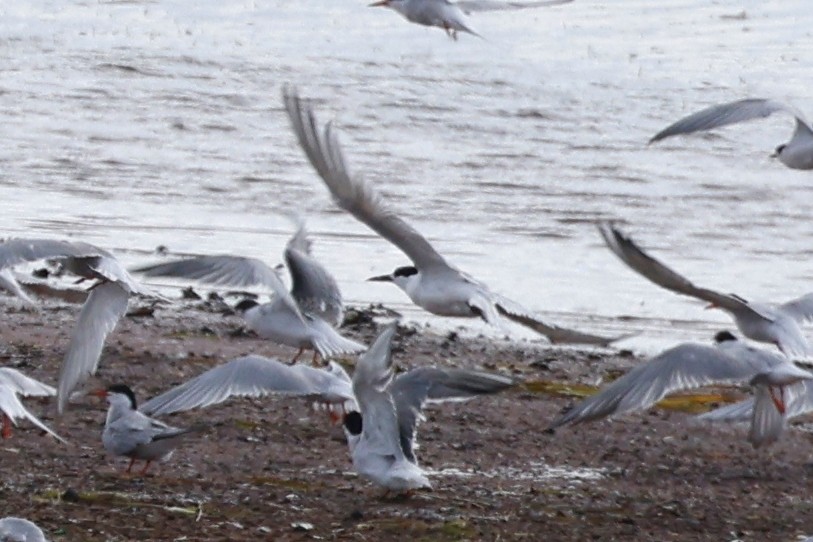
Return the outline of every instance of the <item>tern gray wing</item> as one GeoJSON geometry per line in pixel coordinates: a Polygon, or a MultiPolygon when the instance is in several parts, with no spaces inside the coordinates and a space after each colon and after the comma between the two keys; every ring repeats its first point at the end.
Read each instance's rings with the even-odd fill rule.
{"type": "Polygon", "coordinates": [[[555,421],[550,427],[554,428],[567,424],[581,423],[650,407],[671,393],[717,383],[746,381],[762,370],[784,362],[783,358],[771,352],[756,350],[747,355],[746,345],[737,345],[738,350],[687,343],[667,350],[644,364],[633,369],[596,394],[579,403],[555,421]]]}
{"type": "Polygon", "coordinates": [[[284,256],[291,275],[292,285],[291,294],[304,312],[317,315],[333,326],[341,325],[344,313],[342,296],[338,285],[335,279],[322,264],[310,255],[310,245],[304,225],[300,223],[299,227],[289,242],[284,252],[284,256]]]}
{"type": "Polygon", "coordinates": [[[399,427],[399,435],[401,447],[407,460],[416,464],[415,445],[418,422],[423,420],[422,409],[427,402],[464,401],[480,395],[496,393],[516,385],[517,381],[511,377],[474,370],[460,369],[445,369],[430,367],[421,367],[398,375],[394,380],[390,389],[396,408],[399,427]]]}
{"type": "Polygon", "coordinates": [[[384,203],[381,196],[372,185],[359,176],[351,175],[345,163],[341,147],[329,122],[321,133],[311,107],[303,102],[293,89],[287,88],[282,92],[286,109],[299,142],[309,160],[330,191],[336,204],[403,251],[417,267],[424,269],[434,267],[450,268],[449,264],[443,258],[422,235],[390,210],[384,203]]]}
{"type": "Polygon", "coordinates": [[[795,320],[800,322],[813,320],[813,293],[810,293],[789,302],[780,305],[779,310],[788,314],[795,320]]]}
{"type": "Polygon", "coordinates": [[[235,359],[212,369],[148,401],[138,410],[151,415],[159,415],[205,407],[223,402],[232,397],[261,397],[273,394],[298,396],[330,403],[354,402],[352,385],[345,373],[340,374],[333,370],[325,370],[302,365],[290,366],[274,359],[253,355],[235,359]]]}
{"type": "Polygon", "coordinates": [[[170,262],[139,267],[131,270],[149,277],[166,277],[191,279],[214,285],[236,287],[244,287],[263,286],[271,288],[275,292],[279,289],[285,289],[276,271],[259,259],[226,255],[215,255],[191,258],[170,262]]]}
{"type": "Polygon", "coordinates": [[[16,392],[16,393],[25,397],[30,396],[52,396],[56,394],[56,390],[52,387],[38,381],[25,375],[19,371],[12,368],[4,367],[0,369],[0,385],[6,385],[16,392]]]}
{"type": "Polygon", "coordinates": [[[776,112],[784,112],[789,113],[797,119],[797,133],[800,127],[810,129],[802,115],[792,108],[784,104],[771,100],[750,98],[719,105],[715,105],[688,116],[676,122],[659,132],[650,139],[649,143],[653,143],[671,136],[709,130],[736,123],[767,117],[776,112]]]}
{"type": "Polygon", "coordinates": [[[391,343],[397,326],[393,323],[384,328],[365,354],[360,358],[353,376],[353,390],[360,409],[363,422],[361,439],[365,441],[368,449],[380,455],[391,457],[396,461],[405,459],[399,436],[399,424],[394,401],[389,389],[394,377],[394,369],[392,363],[391,343]]]}
{"type": "Polygon", "coordinates": [[[460,0],[453,3],[467,14],[474,12],[512,10],[546,7],[561,5],[570,3],[574,0],[542,0],[526,2],[490,0],[460,0]]]}
{"type": "Polygon", "coordinates": [[[36,307],[36,302],[25,292],[16,279],[10,268],[0,269],[0,288],[4,289],[13,295],[20,298],[26,306],[32,308],[36,307]]]}
{"type": "Polygon", "coordinates": [[[73,260],[69,266],[79,264],[80,267],[86,265],[95,273],[97,278],[108,281],[118,283],[130,293],[138,294],[153,297],[162,297],[136,281],[114,256],[109,254],[91,258],[69,258],[68,261],[73,260]]]}
{"type": "Polygon", "coordinates": [[[269,287],[272,291],[298,318],[304,322],[304,318],[295,300],[287,290],[276,272],[261,261],[251,258],[238,257],[226,255],[215,255],[190,258],[173,262],[142,267],[133,270],[154,277],[159,276],[179,278],[186,278],[216,285],[227,285],[237,287],[260,285],[269,287]]]}
{"type": "Polygon", "coordinates": [[[607,337],[590,334],[546,323],[515,302],[501,296],[496,296],[496,306],[500,314],[512,321],[531,329],[544,336],[553,344],[586,344],[604,346],[608,346],[614,342],[628,338],[630,334],[613,337],[607,337]]]}
{"type": "Polygon", "coordinates": [[[14,266],[23,263],[46,259],[54,259],[76,257],[109,256],[107,251],[86,243],[44,239],[29,239],[19,238],[5,241],[0,244],[0,269],[14,266]]]}
{"type": "Polygon", "coordinates": [[[17,396],[16,390],[12,387],[4,384],[0,384],[0,411],[2,412],[15,423],[17,419],[26,419],[40,429],[50,434],[63,443],[67,442],[48,427],[26,409],[17,396]]]}
{"type": "Polygon", "coordinates": [[[742,299],[734,295],[724,294],[711,290],[695,286],[692,282],[672,270],[640,249],[631,239],[609,223],[599,223],[599,230],[606,244],[610,250],[632,269],[652,282],[664,288],[677,293],[697,298],[715,305],[723,309],[733,312],[749,311],[767,320],[773,320],[769,316],[756,311],[752,306],[742,299]]]}
{"type": "MultiPolygon", "coordinates": [[[[813,381],[805,380],[786,388],[786,415],[789,419],[813,412],[813,381]]],[[[734,404],[718,408],[698,416],[699,420],[707,421],[741,422],[748,422],[751,418],[755,401],[753,397],[734,404]]]]}
{"type": "Polygon", "coordinates": [[[57,398],[58,412],[63,414],[70,394],[77,385],[83,382],[96,371],[105,340],[127,310],[129,293],[123,286],[115,282],[101,283],[92,289],[81,311],[72,335],[71,341],[60,370],[57,398]]]}

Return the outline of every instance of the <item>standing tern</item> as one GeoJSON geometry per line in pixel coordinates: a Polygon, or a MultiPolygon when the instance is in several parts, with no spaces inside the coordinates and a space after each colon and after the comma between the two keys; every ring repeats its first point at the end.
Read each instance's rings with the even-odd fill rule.
{"type": "Polygon", "coordinates": [[[795,366],[782,355],[748,346],[728,332],[723,331],[715,336],[715,347],[692,343],[684,343],[667,350],[647,362],[636,367],[594,395],[582,401],[552,423],[550,429],[569,424],[576,424],[649,408],[671,393],[721,383],[742,383],[764,372],[782,367],[795,366]]]}
{"type": "Polygon", "coordinates": [[[13,368],[0,368],[0,414],[2,414],[2,430],[0,434],[3,438],[9,438],[12,433],[12,425],[16,425],[16,420],[22,418],[27,419],[41,430],[50,434],[61,442],[66,443],[63,439],[27,410],[19,400],[18,395],[25,397],[36,396],[43,397],[56,395],[55,389],[27,376],[13,368]]]}
{"type": "Polygon", "coordinates": [[[318,354],[325,359],[339,355],[356,353],[367,349],[364,345],[341,336],[333,327],[341,324],[344,312],[341,293],[335,279],[310,253],[310,243],[303,223],[299,227],[286,246],[284,256],[292,278],[292,290],[288,292],[274,269],[257,259],[223,255],[199,257],[143,267],[134,270],[152,278],[157,276],[195,279],[212,284],[239,287],[260,285],[268,287],[274,292],[274,300],[261,305],[251,300],[245,300],[235,307],[245,319],[248,327],[264,338],[299,349],[291,363],[295,363],[305,349],[314,349],[314,363],[318,354]]]}
{"type": "Polygon", "coordinates": [[[70,393],[96,371],[104,342],[126,311],[130,294],[138,294],[157,297],[157,295],[137,283],[110,252],[87,243],[42,239],[11,239],[0,244],[0,271],[23,263],[46,259],[59,260],[68,271],[83,278],[95,281],[81,311],[60,370],[57,397],[57,407],[60,414],[64,412],[70,393]]]}
{"type": "Polygon", "coordinates": [[[432,313],[440,316],[479,317],[490,324],[503,327],[504,317],[525,326],[545,336],[553,343],[579,343],[605,346],[624,337],[609,338],[584,333],[544,323],[529,311],[513,301],[492,292],[488,287],[449,264],[423,236],[388,208],[375,188],[361,177],[352,175],[347,168],[340,145],[330,123],[320,133],[313,111],[292,90],[285,88],[284,97],[285,106],[300,144],[311,163],[330,191],[336,204],[401,250],[413,261],[413,266],[398,267],[392,274],[375,277],[368,280],[392,282],[403,290],[415,304],[432,313]]]}
{"type": "Polygon", "coordinates": [[[681,119],[658,133],[649,140],[650,144],[671,136],[709,130],[732,124],[766,117],[778,112],[791,114],[795,119],[795,130],[790,140],[786,143],[778,146],[773,156],[778,158],[785,166],[794,169],[808,170],[813,169],[813,128],[796,109],[772,100],[751,98],[710,107],[681,119]]]}
{"type": "Polygon", "coordinates": [[[0,541],[5,542],[48,542],[43,532],[35,523],[25,519],[13,517],[0,518],[0,541]]]}
{"type": "Polygon", "coordinates": [[[153,461],[162,461],[169,458],[184,436],[206,429],[202,424],[188,428],[175,428],[149,417],[138,410],[134,392],[126,385],[118,384],[90,393],[107,400],[109,407],[101,440],[106,450],[112,454],[129,457],[130,462],[125,472],[130,473],[135,462],[140,459],[146,462],[140,474],[144,475],[153,461]]]}
{"type": "Polygon", "coordinates": [[[448,0],[379,0],[370,4],[369,7],[388,7],[402,15],[408,21],[421,25],[443,28],[449,37],[457,41],[457,32],[464,32],[483,38],[471,28],[467,21],[466,15],[476,11],[487,11],[510,10],[555,6],[572,2],[574,0],[544,0],[528,2],[523,2],[488,0],[461,0],[453,3],[448,0]]]}
{"type": "Polygon", "coordinates": [[[749,302],[735,294],[725,294],[699,287],[644,252],[630,238],[608,223],[600,223],[599,230],[607,246],[625,263],[632,269],[659,286],[677,293],[697,298],[710,304],[705,308],[719,308],[727,312],[733,317],[738,328],[745,336],[756,341],[774,344],[785,354],[791,356],[806,356],[810,354],[810,347],[798,323],[813,318],[813,294],[808,294],[784,304],[773,304],[749,302]]]}
{"type": "Polygon", "coordinates": [[[415,489],[432,487],[424,471],[418,466],[415,454],[417,425],[422,418],[421,411],[425,403],[468,399],[480,394],[499,392],[516,384],[513,378],[476,371],[420,368],[395,376],[392,358],[391,343],[397,327],[394,323],[386,327],[359,361],[353,376],[353,390],[360,410],[347,413],[344,418],[344,426],[354,467],[359,474],[390,491],[405,492],[415,489]]]}

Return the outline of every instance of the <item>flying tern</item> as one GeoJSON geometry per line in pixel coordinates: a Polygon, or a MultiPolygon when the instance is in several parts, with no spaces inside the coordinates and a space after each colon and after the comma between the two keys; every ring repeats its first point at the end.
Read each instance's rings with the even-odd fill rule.
{"type": "Polygon", "coordinates": [[[372,7],[388,7],[402,15],[408,21],[421,25],[438,27],[444,29],[449,37],[457,41],[457,32],[464,32],[483,38],[468,25],[466,16],[472,12],[484,11],[512,10],[555,6],[572,2],[572,0],[546,0],[526,2],[522,2],[487,0],[461,0],[453,3],[447,0],[379,0],[368,5],[372,7]]]}
{"type": "Polygon", "coordinates": [[[25,519],[13,517],[0,518],[0,541],[7,542],[48,542],[43,532],[35,523],[25,519]]]}
{"type": "Polygon", "coordinates": [[[392,274],[375,277],[368,280],[392,282],[403,290],[415,304],[436,315],[463,317],[479,317],[491,324],[502,328],[506,318],[525,326],[545,336],[553,343],[574,343],[606,345],[626,337],[608,338],[584,333],[544,323],[531,312],[512,301],[491,291],[488,287],[449,264],[423,236],[388,208],[375,188],[361,177],[352,175],[346,166],[341,148],[331,124],[327,124],[323,132],[319,131],[313,111],[291,89],[284,89],[284,102],[295,132],[306,155],[330,191],[336,204],[401,250],[412,260],[413,265],[396,268],[392,274]]]}
{"type": "MultiPolygon", "coordinates": [[[[552,423],[550,428],[556,428],[564,425],[581,423],[649,408],[668,395],[675,392],[714,384],[747,382],[756,376],[778,368],[795,367],[789,360],[780,354],[751,347],[736,339],[735,335],[724,331],[715,335],[715,347],[692,343],[684,343],[667,350],[643,364],[637,366],[596,394],[582,401],[552,423]]],[[[781,402],[781,393],[777,397],[776,409],[782,409],[781,402]]]]}
{"type": "Polygon", "coordinates": [[[162,461],[169,458],[184,436],[206,429],[202,424],[188,428],[175,428],[149,417],[138,410],[135,395],[131,388],[121,383],[90,393],[107,400],[109,407],[101,440],[106,450],[114,455],[130,457],[130,462],[125,472],[130,473],[135,462],[141,460],[146,462],[140,474],[144,475],[153,461],[162,461]]]}
{"type": "Polygon", "coordinates": [[[0,368],[0,414],[2,414],[2,430],[0,434],[3,438],[10,438],[12,431],[12,425],[16,424],[17,419],[26,419],[42,430],[52,435],[60,441],[66,443],[63,439],[27,410],[20,401],[18,395],[23,397],[38,396],[43,397],[56,395],[56,390],[51,387],[25,375],[13,368],[0,368]]]}
{"type": "Polygon", "coordinates": [[[262,397],[274,394],[299,397],[325,406],[335,415],[357,408],[350,377],[340,365],[331,361],[326,368],[316,368],[301,364],[289,365],[275,359],[254,355],[234,359],[207,371],[196,377],[146,402],[139,410],[146,414],[156,416],[205,407],[223,402],[232,397],[262,397]]]}
{"type": "Polygon", "coordinates": [[[710,107],[681,119],[658,133],[650,139],[649,143],[653,143],[671,136],[709,130],[736,123],[767,117],[777,112],[788,113],[795,118],[795,131],[788,142],[777,147],[773,156],[778,158],[785,166],[794,169],[808,170],[813,169],[813,128],[795,108],[772,100],[751,98],[710,107]]]}
{"type": "Polygon", "coordinates": [[[697,417],[702,421],[751,422],[749,438],[755,446],[769,444],[778,439],[785,427],[787,420],[813,412],[813,381],[810,373],[799,368],[782,366],[779,371],[772,374],[767,372],[754,378],[751,383],[755,388],[755,397],[713,410],[697,417]],[[770,409],[770,404],[776,404],[776,408],[770,409]],[[753,420],[761,420],[760,424],[755,424],[753,420]]]}
{"type": "Polygon", "coordinates": [[[783,352],[790,356],[806,356],[810,354],[810,347],[798,323],[813,318],[813,294],[808,294],[784,304],[774,304],[750,302],[735,294],[725,294],[699,287],[647,254],[634,243],[632,239],[608,223],[600,223],[599,230],[607,246],[625,263],[632,269],[659,286],[677,293],[697,298],[709,303],[708,308],[719,308],[727,312],[733,317],[738,328],[745,336],[756,341],[774,344],[783,352]]]}
{"type": "Polygon", "coordinates": [[[126,311],[130,294],[139,294],[154,297],[158,296],[137,283],[112,254],[105,250],[83,242],[42,239],[11,239],[0,244],[0,271],[23,263],[46,259],[60,261],[66,270],[83,278],[95,281],[82,308],[60,371],[57,394],[58,413],[64,412],[71,391],[96,371],[104,342],[126,311]]]}
{"type": "Polygon", "coordinates": [[[396,328],[394,323],[387,326],[359,361],[353,376],[353,390],[360,410],[347,413],[344,418],[344,426],[354,467],[359,474],[389,491],[406,492],[415,489],[431,487],[425,472],[418,466],[415,454],[417,425],[422,418],[421,410],[426,403],[468,399],[481,394],[498,392],[516,384],[513,378],[478,371],[420,368],[395,376],[392,359],[391,344],[396,328]]]}
{"type": "Polygon", "coordinates": [[[151,277],[159,276],[194,279],[213,284],[243,287],[262,285],[274,291],[274,299],[269,303],[259,304],[252,300],[245,300],[234,307],[245,319],[248,327],[264,338],[300,349],[291,362],[296,361],[305,349],[314,349],[314,362],[317,354],[326,359],[337,355],[358,353],[366,349],[364,345],[341,336],[333,327],[341,324],[344,312],[342,297],[335,279],[310,253],[310,243],[303,223],[299,227],[285,248],[284,257],[292,279],[292,290],[288,292],[274,269],[257,259],[224,255],[207,256],[142,267],[134,270],[151,277]]]}
{"type": "MultiPolygon", "coordinates": [[[[218,404],[234,397],[264,397],[270,395],[301,397],[327,409],[333,418],[358,409],[351,378],[340,364],[330,361],[326,368],[316,368],[301,364],[289,365],[273,358],[251,355],[238,358],[213,368],[190,380],[146,402],[139,410],[146,415],[159,416],[218,404]]],[[[443,398],[465,399],[479,394],[497,391],[511,380],[501,376],[471,370],[422,367],[399,374],[393,384],[393,396],[403,397],[401,409],[405,418],[416,396],[439,400],[443,398]]]]}

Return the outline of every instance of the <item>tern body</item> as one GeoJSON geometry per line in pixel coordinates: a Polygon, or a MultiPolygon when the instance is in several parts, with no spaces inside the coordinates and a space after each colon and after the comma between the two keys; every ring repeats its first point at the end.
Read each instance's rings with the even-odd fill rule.
{"type": "Polygon", "coordinates": [[[431,486],[425,473],[418,465],[415,450],[418,423],[423,419],[422,410],[426,403],[465,400],[484,394],[496,393],[517,384],[513,378],[474,370],[422,367],[395,375],[392,363],[391,344],[395,331],[395,323],[385,328],[370,348],[359,360],[353,378],[353,390],[360,410],[345,414],[344,426],[354,467],[358,473],[378,485],[392,491],[403,492],[431,486]]]}
{"type": "Polygon", "coordinates": [[[553,6],[568,3],[573,0],[540,0],[528,2],[521,2],[490,0],[462,0],[458,2],[451,2],[447,0],[379,0],[369,5],[390,8],[402,15],[406,20],[420,25],[443,28],[451,38],[457,40],[457,32],[463,32],[482,37],[472,29],[467,20],[466,15],[474,11],[512,10],[553,6]]]}
{"type": "Polygon", "coordinates": [[[659,286],[680,294],[694,297],[710,304],[706,308],[719,308],[729,313],[733,318],[739,330],[747,337],[756,341],[774,344],[788,356],[808,356],[812,351],[798,323],[813,318],[813,294],[807,294],[799,298],[783,304],[756,303],[750,302],[735,294],[725,294],[710,289],[699,287],[646,253],[621,231],[607,223],[601,223],[599,230],[608,248],[632,269],[659,286]]]}
{"type": "Polygon", "coordinates": [[[650,144],[672,136],[710,130],[732,124],[767,117],[778,112],[790,114],[795,118],[795,131],[788,142],[777,147],[774,155],[786,166],[793,169],[808,170],[813,169],[813,128],[795,108],[772,100],[750,98],[729,103],[712,106],[684,118],[669,126],[651,138],[650,144]]]}
{"type": "Polygon", "coordinates": [[[135,270],[151,277],[157,276],[194,279],[213,284],[240,287],[262,285],[270,288],[275,296],[269,303],[259,304],[251,300],[242,301],[235,309],[242,314],[249,328],[265,339],[300,349],[293,359],[294,363],[305,349],[312,349],[324,358],[364,351],[365,346],[338,333],[334,327],[340,325],[344,315],[343,301],[338,285],[333,277],[310,253],[310,242],[302,222],[286,246],[284,256],[291,275],[292,283],[291,292],[287,291],[276,271],[259,260],[229,255],[205,256],[143,267],[135,270]]]}
{"type": "Polygon", "coordinates": [[[487,286],[477,281],[450,264],[422,235],[393,212],[372,185],[359,176],[352,175],[346,165],[341,147],[329,123],[322,132],[318,127],[312,110],[295,95],[286,89],[284,93],[285,106],[297,137],[306,155],[339,206],[398,248],[412,260],[413,265],[396,268],[391,274],[374,277],[369,280],[392,282],[402,289],[414,303],[430,312],[443,316],[478,317],[493,325],[503,327],[506,319],[519,323],[545,336],[552,342],[607,345],[623,337],[608,338],[584,333],[548,324],[520,305],[489,290],[487,286]]]}
{"type": "Polygon", "coordinates": [[[129,457],[131,461],[127,469],[129,473],[136,460],[146,461],[142,474],[146,472],[152,462],[167,460],[180,443],[182,436],[201,430],[201,427],[185,428],[175,428],[151,418],[138,410],[134,394],[130,388],[124,385],[114,385],[105,390],[100,390],[94,393],[107,399],[109,407],[102,436],[102,441],[105,449],[114,455],[129,457]]]}

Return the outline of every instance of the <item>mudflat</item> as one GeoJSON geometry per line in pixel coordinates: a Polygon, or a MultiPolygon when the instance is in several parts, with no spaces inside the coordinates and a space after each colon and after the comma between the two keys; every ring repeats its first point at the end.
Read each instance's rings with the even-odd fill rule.
{"type": "MultiPolygon", "coordinates": [[[[78,398],[64,417],[54,420],[55,404],[28,399],[25,404],[71,443],[66,447],[22,422],[12,438],[0,442],[0,515],[22,516],[39,524],[52,540],[86,541],[353,540],[457,541],[462,540],[763,540],[790,541],[813,535],[813,502],[808,494],[813,478],[809,457],[810,437],[796,428],[769,450],[752,450],[741,427],[702,425],[692,421],[690,412],[709,408],[712,403],[744,397],[748,390],[712,389],[645,413],[546,432],[547,424],[597,384],[609,381],[643,360],[627,352],[562,348],[539,342],[495,340],[406,325],[395,340],[396,363],[402,368],[426,365],[473,367],[514,375],[528,382],[512,391],[467,402],[429,406],[418,434],[420,464],[428,470],[435,489],[393,499],[353,473],[343,431],[304,401],[292,398],[233,399],[221,405],[162,418],[176,427],[201,422],[212,424],[206,433],[190,436],[169,460],[143,476],[122,474],[128,460],[106,456],[100,438],[107,406],[94,397],[78,398]]],[[[141,310],[136,303],[108,340],[97,375],[85,389],[127,382],[141,398],[149,398],[235,356],[253,353],[290,359],[295,352],[241,332],[240,318],[229,314],[222,303],[200,300],[141,310]]],[[[1,365],[17,367],[32,376],[54,385],[79,307],[49,302],[39,313],[22,312],[6,302],[1,365]]],[[[371,310],[353,311],[342,333],[368,343],[384,318],[371,318],[371,310]]]]}

